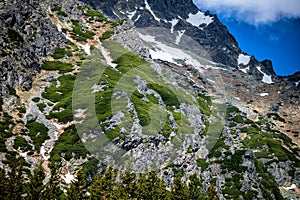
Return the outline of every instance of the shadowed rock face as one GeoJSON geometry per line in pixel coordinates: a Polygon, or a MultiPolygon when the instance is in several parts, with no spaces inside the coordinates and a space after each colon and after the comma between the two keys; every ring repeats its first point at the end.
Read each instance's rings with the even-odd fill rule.
{"type": "Polygon", "coordinates": [[[32,75],[33,75],[40,70],[40,60],[48,55],[55,48],[67,40],[57,30],[57,29],[46,16],[46,12],[41,9],[38,1],[29,0],[21,1],[13,1],[9,0],[4,2],[0,3],[0,22],[1,26],[0,33],[0,47],[1,51],[0,62],[2,67],[0,69],[0,94],[4,95],[8,93],[7,86],[13,87],[17,85],[22,89],[29,90],[32,84],[32,75]]]}

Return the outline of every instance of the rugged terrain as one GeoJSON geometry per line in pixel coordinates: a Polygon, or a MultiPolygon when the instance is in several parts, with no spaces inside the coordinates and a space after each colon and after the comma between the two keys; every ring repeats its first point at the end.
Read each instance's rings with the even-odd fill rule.
{"type": "MultiPolygon", "coordinates": [[[[29,189],[34,182],[30,174],[36,175],[39,168],[43,175],[41,180],[46,187],[39,191],[40,198],[53,188],[60,188],[62,192],[54,198],[64,195],[72,199],[72,192],[80,197],[127,198],[146,198],[152,195],[143,193],[146,188],[159,188],[159,199],[198,199],[215,196],[221,199],[298,199],[300,195],[299,126],[300,116],[300,80],[299,73],[285,77],[276,76],[270,60],[260,62],[240,49],[237,42],[215,15],[201,11],[190,1],[177,0],[127,1],[120,0],[106,1],[29,1],[22,2],[8,1],[0,2],[1,40],[1,130],[0,175],[13,180],[9,173],[15,171],[15,163],[21,163],[25,180],[30,184],[12,194],[8,187],[14,187],[1,182],[2,192],[0,197],[17,198],[19,194],[24,198],[30,198],[34,189],[29,189]],[[151,183],[159,178],[156,186],[142,185],[143,181],[151,183]],[[143,189],[134,192],[132,182],[143,189]],[[109,166],[119,171],[112,173],[109,166]],[[154,178],[150,171],[156,171],[154,178]]],[[[154,198],[158,191],[152,191],[154,198]]]]}

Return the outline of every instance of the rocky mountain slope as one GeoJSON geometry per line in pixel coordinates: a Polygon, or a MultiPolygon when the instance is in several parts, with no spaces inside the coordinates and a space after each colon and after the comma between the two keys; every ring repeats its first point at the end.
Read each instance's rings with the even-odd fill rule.
{"type": "Polygon", "coordinates": [[[56,1],[27,1],[23,2],[5,1],[0,4],[2,29],[0,38],[2,47],[1,59],[2,87],[0,131],[1,149],[0,158],[1,176],[13,180],[9,171],[15,171],[15,163],[21,163],[22,168],[20,173],[24,175],[24,187],[12,193],[16,186],[1,182],[1,198],[30,198],[33,193],[45,198],[54,187],[53,198],[84,198],[142,199],[157,195],[163,199],[201,199],[205,198],[234,199],[299,199],[300,176],[299,145],[299,73],[286,77],[275,76],[271,61],[260,62],[240,49],[235,39],[220,22],[216,15],[199,11],[192,1],[173,0],[155,1],[125,1],[121,0],[105,1],[81,1],[62,0],[56,1]],[[39,181],[45,185],[38,192],[31,186],[39,181]],[[41,177],[36,177],[39,172],[43,172],[41,177]],[[118,170],[112,172],[108,166],[118,170]],[[144,195],[145,190],[152,191],[144,195]],[[157,192],[150,189],[157,188],[157,192]]]}

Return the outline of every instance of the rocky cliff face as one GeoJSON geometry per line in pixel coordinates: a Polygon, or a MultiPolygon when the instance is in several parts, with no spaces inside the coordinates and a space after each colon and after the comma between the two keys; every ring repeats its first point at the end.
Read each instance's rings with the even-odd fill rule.
{"type": "Polygon", "coordinates": [[[4,95],[8,94],[8,87],[18,87],[25,90],[31,89],[32,83],[32,78],[40,69],[41,60],[56,48],[64,44],[66,40],[61,33],[59,33],[57,29],[46,16],[46,12],[40,6],[39,1],[30,0],[22,1],[14,1],[8,0],[0,2],[0,20],[1,28],[0,33],[1,53],[0,57],[1,67],[0,71],[1,81],[0,79],[1,86],[0,93],[4,95]]]}
{"type": "Polygon", "coordinates": [[[120,0],[104,1],[83,1],[61,0],[55,2],[47,1],[43,2],[27,1],[21,4],[10,1],[1,2],[1,23],[5,24],[0,37],[4,51],[1,55],[2,93],[6,94],[0,110],[0,138],[1,142],[0,167],[9,169],[18,158],[33,170],[40,161],[46,176],[45,183],[57,173],[56,181],[61,185],[69,186],[75,179],[80,169],[85,173],[89,186],[94,175],[101,172],[110,164],[121,171],[127,169],[139,173],[155,170],[169,188],[173,185],[178,173],[186,185],[194,173],[200,180],[199,186],[206,194],[214,186],[216,195],[221,199],[274,199],[283,197],[296,198],[299,194],[300,181],[299,150],[298,136],[299,130],[299,73],[285,77],[276,77],[270,60],[259,62],[241,50],[233,37],[215,15],[199,11],[192,1],[172,0],[124,1],[120,0]],[[121,22],[113,22],[103,17],[102,12],[114,19],[127,19],[121,22]],[[15,91],[10,87],[17,85],[24,89],[15,91]],[[32,86],[30,78],[37,73],[32,86]],[[101,12],[91,9],[90,4],[101,12]]]}
{"type": "Polygon", "coordinates": [[[246,69],[255,76],[258,80],[263,78],[263,73],[275,77],[276,75],[273,69],[271,62],[266,60],[262,62],[257,61],[255,57],[251,57],[251,60],[243,63],[238,61],[240,55],[248,55],[239,48],[235,38],[231,35],[227,29],[219,20],[216,15],[212,15],[209,11],[199,11],[199,10],[192,1],[174,1],[166,0],[162,1],[148,0],[126,1],[120,0],[111,1],[108,3],[105,1],[94,1],[84,0],[83,2],[103,11],[108,16],[114,19],[131,19],[133,22],[135,27],[138,28],[159,27],[165,30],[168,28],[169,32],[164,32],[158,31],[156,36],[158,40],[169,43],[176,43],[176,38],[181,38],[182,40],[177,44],[179,48],[183,48],[192,51],[200,46],[202,47],[205,53],[202,52],[202,55],[215,62],[236,68],[246,69]],[[183,45],[184,41],[186,37],[193,40],[196,44],[197,47],[187,45],[183,45]],[[260,67],[261,71],[256,68],[256,67],[260,67]],[[171,36],[172,41],[169,40],[171,36]]]}

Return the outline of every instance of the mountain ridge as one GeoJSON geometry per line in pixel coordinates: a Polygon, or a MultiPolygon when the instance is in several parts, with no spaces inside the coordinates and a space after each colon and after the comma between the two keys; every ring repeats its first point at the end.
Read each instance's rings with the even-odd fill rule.
{"type": "MultiPolygon", "coordinates": [[[[37,58],[41,63],[31,89],[27,91],[18,88],[8,87],[9,94],[3,97],[1,104],[0,133],[1,144],[0,165],[4,170],[13,168],[18,159],[32,171],[41,163],[43,185],[40,194],[51,189],[54,195],[72,198],[73,193],[83,198],[147,198],[156,192],[149,189],[151,193],[145,196],[143,189],[147,184],[159,184],[159,192],[164,191],[165,199],[197,199],[211,193],[221,199],[243,198],[248,199],[268,199],[297,198],[300,185],[299,148],[298,140],[299,134],[299,92],[295,83],[298,79],[293,76],[279,78],[272,75],[272,64],[268,61],[260,63],[240,50],[229,35],[229,44],[234,50],[226,55],[222,46],[216,48],[204,33],[215,34],[212,15],[208,13],[186,11],[186,18],[171,22],[160,17],[167,15],[156,12],[159,1],[136,1],[144,8],[132,15],[133,10],[122,10],[118,12],[132,19],[115,22],[105,18],[101,13],[78,1],[62,0],[57,2],[46,1],[39,4],[45,19],[50,23],[50,34],[60,35],[62,40],[53,40],[57,44],[50,45],[52,50],[37,58]],[[223,64],[212,60],[214,50],[218,51],[225,56],[223,64]],[[126,164],[130,164],[128,170],[137,172],[111,173],[109,166],[117,168],[121,171],[126,168],[126,164]],[[200,33],[193,38],[187,35],[187,27],[200,33]],[[142,28],[138,28],[135,20],[140,16],[142,28]],[[155,168],[157,173],[150,175],[145,172],[155,168]],[[114,182],[117,174],[121,177],[120,182],[114,182]],[[206,22],[201,26],[194,18],[206,22]],[[104,184],[109,184],[104,188],[100,188],[104,184]],[[232,62],[232,66],[224,64],[232,62]]],[[[124,6],[128,2],[112,1],[98,1],[108,8],[113,5],[124,6]]],[[[23,196],[30,195],[34,188],[22,192],[23,196]]],[[[3,184],[11,196],[21,193],[11,194],[9,185],[3,184]]],[[[211,38],[222,38],[217,35],[211,38]]],[[[18,73],[17,67],[13,73],[18,73]]]]}

